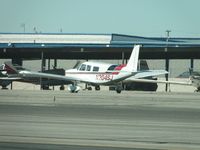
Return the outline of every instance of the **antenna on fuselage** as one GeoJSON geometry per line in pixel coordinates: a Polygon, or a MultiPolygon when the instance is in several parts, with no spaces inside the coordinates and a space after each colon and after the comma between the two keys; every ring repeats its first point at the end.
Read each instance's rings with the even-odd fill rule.
{"type": "Polygon", "coordinates": [[[77,68],[79,65],[81,61],[79,59],[73,67],[73,69],[77,68]]]}

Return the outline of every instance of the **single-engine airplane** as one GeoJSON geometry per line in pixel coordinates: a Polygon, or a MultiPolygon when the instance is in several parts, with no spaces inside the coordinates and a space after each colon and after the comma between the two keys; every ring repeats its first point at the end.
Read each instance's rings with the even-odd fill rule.
{"type": "Polygon", "coordinates": [[[129,60],[127,64],[120,65],[103,63],[97,62],[85,62],[81,64],[78,68],[66,70],[64,76],[39,72],[35,72],[26,70],[18,70],[16,69],[12,66],[6,65],[7,68],[18,74],[18,76],[22,78],[25,77],[37,77],[44,78],[61,80],[65,81],[69,81],[73,83],[69,87],[68,85],[68,90],[73,93],[77,92],[81,89],[78,85],[79,82],[81,82],[89,84],[95,87],[96,91],[100,89],[100,85],[104,85],[109,86],[111,85],[116,87],[115,89],[117,93],[121,93],[122,89],[122,82],[126,79],[130,77],[137,79],[151,76],[155,76],[164,74],[168,73],[167,71],[163,70],[153,70],[139,71],[137,70],[139,55],[140,45],[136,45],[133,49],[129,60]]]}

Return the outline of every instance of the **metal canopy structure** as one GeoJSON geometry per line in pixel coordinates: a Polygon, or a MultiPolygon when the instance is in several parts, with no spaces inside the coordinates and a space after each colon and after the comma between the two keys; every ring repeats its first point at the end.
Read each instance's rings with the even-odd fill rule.
{"type": "Polygon", "coordinates": [[[140,53],[140,59],[200,59],[200,38],[170,38],[148,37],[133,36],[117,34],[34,34],[26,33],[28,34],[0,33],[0,58],[23,59],[41,59],[41,54],[42,52],[45,59],[120,59],[122,58],[127,59],[131,52],[134,44],[138,44],[142,45],[140,53]]]}

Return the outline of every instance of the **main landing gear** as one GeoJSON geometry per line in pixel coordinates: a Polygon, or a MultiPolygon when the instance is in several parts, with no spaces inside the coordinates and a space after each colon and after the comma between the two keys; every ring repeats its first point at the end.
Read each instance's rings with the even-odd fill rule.
{"type": "MultiPolygon", "coordinates": [[[[100,86],[99,85],[95,85],[95,90],[98,91],[100,90],[100,86]]],[[[91,88],[93,87],[89,86],[85,88],[90,91],[93,89],[91,88]]]]}
{"type": "Polygon", "coordinates": [[[95,88],[96,91],[99,91],[100,90],[100,86],[98,85],[96,85],[95,88]]]}

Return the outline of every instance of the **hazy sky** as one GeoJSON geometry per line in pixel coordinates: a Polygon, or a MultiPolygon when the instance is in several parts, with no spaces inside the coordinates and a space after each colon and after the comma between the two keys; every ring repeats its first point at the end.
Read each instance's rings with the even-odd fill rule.
{"type": "Polygon", "coordinates": [[[62,32],[67,33],[115,33],[144,36],[165,36],[165,32],[168,28],[172,31],[170,36],[179,36],[200,37],[200,0],[0,0],[0,32],[23,32],[23,24],[25,24],[26,32],[33,32],[34,26],[38,32],[47,33],[58,33],[62,28],[62,32]]]}

